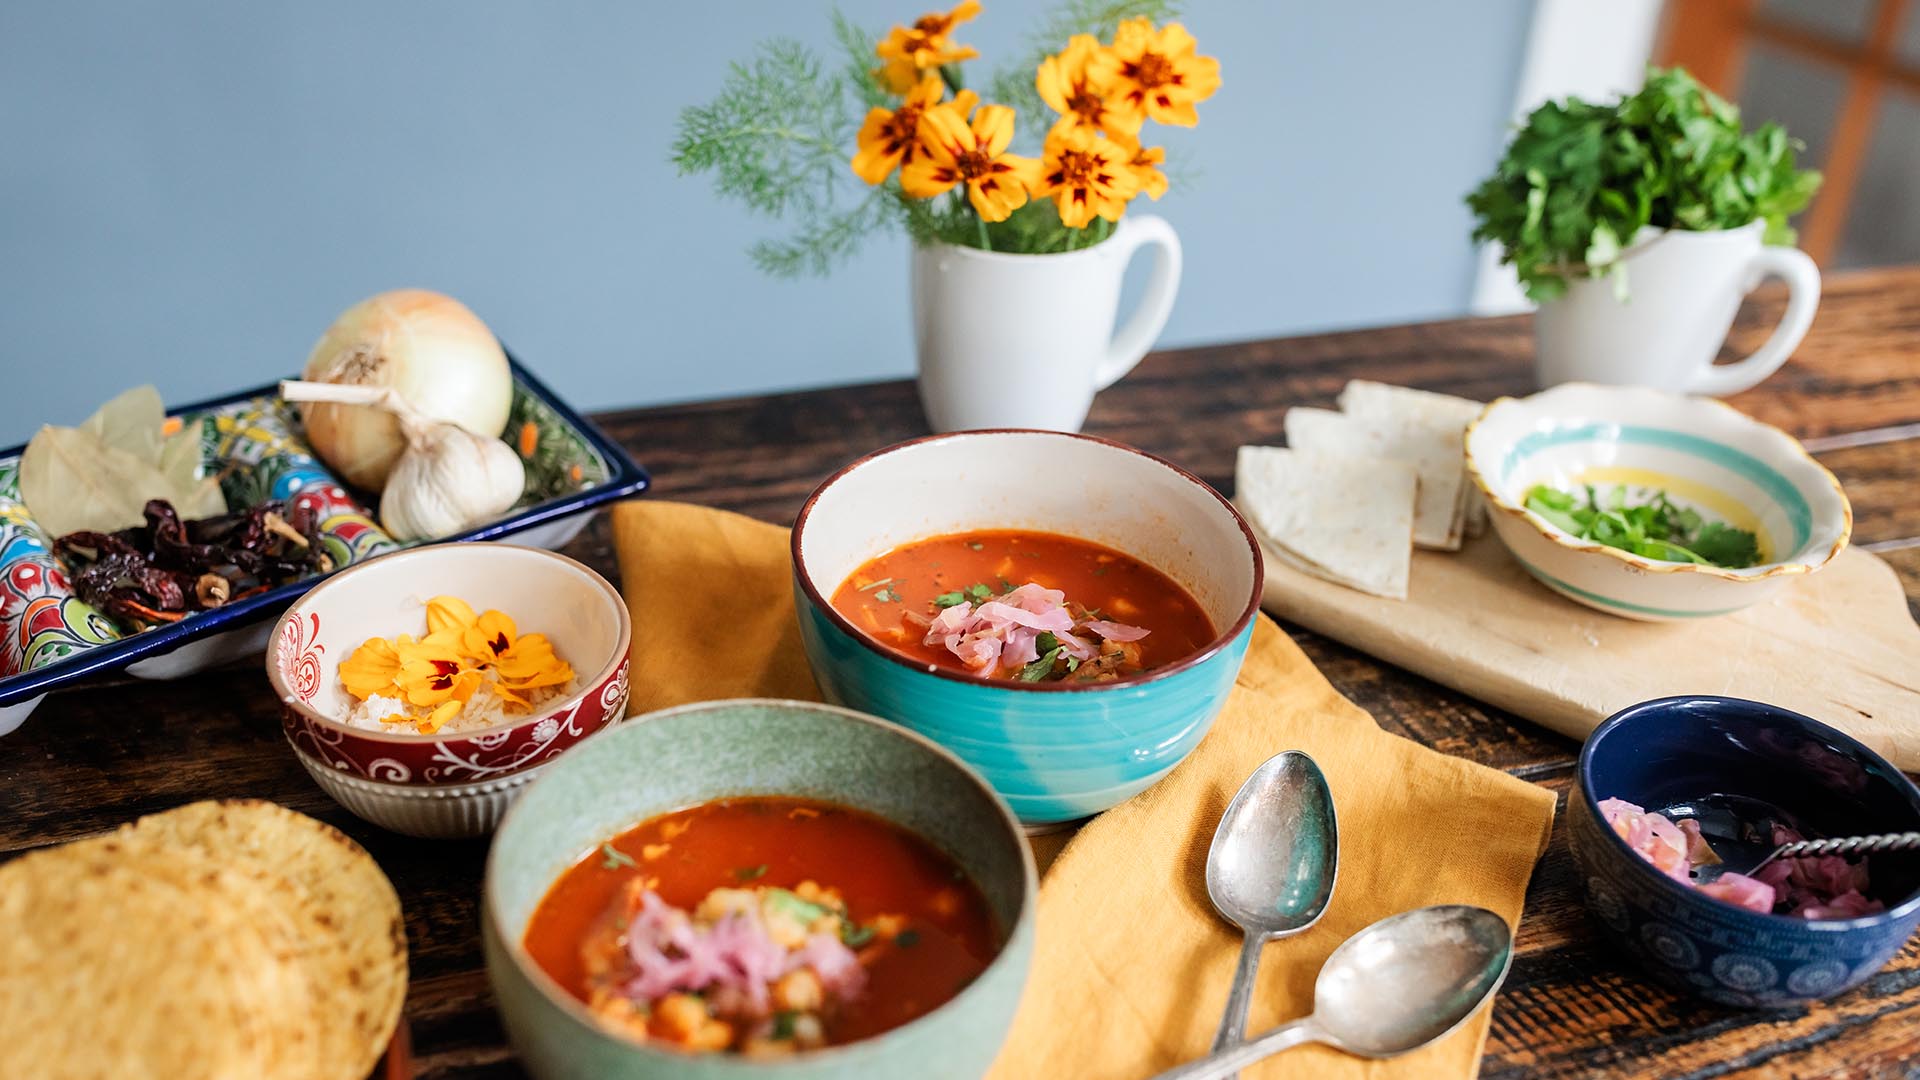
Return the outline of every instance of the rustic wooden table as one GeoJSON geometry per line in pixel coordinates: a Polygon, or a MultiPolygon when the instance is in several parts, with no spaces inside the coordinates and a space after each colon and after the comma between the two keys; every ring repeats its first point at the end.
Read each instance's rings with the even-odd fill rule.
{"type": "MultiPolygon", "coordinates": [[[[172,683],[113,682],[50,697],[19,732],[0,741],[0,856],[92,834],[139,815],[204,797],[263,796],[334,823],[366,845],[396,883],[406,910],[413,977],[406,1010],[420,1077],[519,1077],[492,1006],[478,942],[478,889],[486,842],[427,842],[389,835],[357,821],[315,788],[282,741],[274,703],[257,665],[248,664],[172,683]]],[[[1598,942],[1584,916],[1562,830],[1536,872],[1519,935],[1519,955],[1496,1007],[1482,1075],[1494,1078],[1595,1077],[1913,1077],[1920,1066],[1920,946],[1912,943],[1869,984],[1827,1005],[1768,1016],[1709,1007],[1650,986],[1598,942]]],[[[1087,429],[1169,457],[1226,490],[1237,445],[1281,442],[1286,407],[1329,404],[1345,381],[1358,376],[1484,398],[1528,390],[1531,338],[1525,318],[1409,326],[1159,353],[1097,401],[1087,429]]],[[[1742,410],[1794,433],[1844,482],[1856,510],[1855,541],[1894,563],[1920,612],[1920,268],[1844,275],[1830,282],[1817,322],[1795,359],[1761,388],[1731,399],[1742,410]]],[[[925,431],[911,383],[898,382],[607,414],[599,422],[655,474],[655,497],[696,501],[787,524],[812,486],[857,454],[925,431]]],[[[1578,745],[1298,628],[1289,628],[1333,683],[1392,731],[1565,793],[1578,745]]],[[[1753,349],[1779,310],[1776,298],[1750,305],[1729,350],[1753,349]]],[[[604,519],[574,543],[569,552],[617,578],[604,519]]]]}

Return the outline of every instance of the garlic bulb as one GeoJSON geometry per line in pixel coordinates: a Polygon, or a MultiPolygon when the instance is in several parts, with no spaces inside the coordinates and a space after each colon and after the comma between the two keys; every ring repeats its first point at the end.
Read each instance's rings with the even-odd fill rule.
{"type": "MultiPolygon", "coordinates": [[[[302,375],[307,381],[390,389],[424,418],[450,422],[481,435],[497,436],[505,429],[512,401],[512,377],[505,353],[487,326],[459,301],[428,290],[408,289],[382,293],[347,309],[315,344],[302,375]]],[[[328,400],[303,404],[301,414],[308,439],[324,462],[352,485],[379,492],[408,442],[397,418],[390,410],[328,400]]]]}
{"type": "Polygon", "coordinates": [[[475,434],[453,423],[433,423],[397,460],[381,497],[379,510],[382,526],[396,539],[403,541],[443,537],[500,516],[521,496],[525,482],[524,466],[514,450],[497,437],[475,434]]]}
{"type": "Polygon", "coordinates": [[[501,439],[419,414],[392,389],[345,386],[289,380],[281,382],[282,397],[292,402],[345,404],[380,410],[395,420],[404,444],[388,475],[378,508],[382,526],[393,538],[404,542],[444,537],[498,517],[518,500],[525,487],[525,468],[518,454],[501,439]]]}

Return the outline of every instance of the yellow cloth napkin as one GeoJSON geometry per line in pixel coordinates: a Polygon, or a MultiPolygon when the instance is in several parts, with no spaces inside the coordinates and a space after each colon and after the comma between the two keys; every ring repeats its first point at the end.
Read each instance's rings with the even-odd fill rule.
{"type": "MultiPolygon", "coordinates": [[[[1492,769],[1439,753],[1381,730],[1366,713],[1341,697],[1283,632],[1263,615],[1229,704],[1194,754],[1158,785],[1085,825],[1065,843],[1044,837],[1035,846],[1045,862],[1032,973],[1019,1014],[990,1080],[1136,1080],[1206,1053],[1226,998],[1238,950],[1238,936],[1213,912],[1203,885],[1205,860],[1214,827],[1238,786],[1264,759],[1289,748],[1311,753],[1332,787],[1341,841],[1338,883],[1328,912],[1313,929],[1266,948],[1249,1026],[1256,1032],[1311,1011],[1314,976],[1336,945],[1379,918],[1430,903],[1478,903],[1517,924],[1531,871],[1548,840],[1554,808],[1553,793],[1492,769]]],[[[692,701],[737,696],[818,698],[796,638],[786,530],[726,512],[657,501],[636,501],[612,509],[624,590],[633,613],[632,709],[636,712],[692,701]]],[[[1315,1046],[1296,1049],[1242,1072],[1247,1077],[1452,1079],[1475,1077],[1490,1019],[1487,1011],[1434,1047],[1392,1062],[1369,1062],[1315,1046]]]]}

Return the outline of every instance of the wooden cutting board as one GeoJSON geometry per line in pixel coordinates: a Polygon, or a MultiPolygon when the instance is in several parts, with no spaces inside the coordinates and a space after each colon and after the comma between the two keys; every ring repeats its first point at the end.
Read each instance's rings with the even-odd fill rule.
{"type": "Polygon", "coordinates": [[[1920,772],[1920,635],[1895,572],[1874,554],[1849,548],[1826,568],[1781,590],[1774,598],[1730,615],[1681,623],[1643,623],[1600,613],[1562,598],[1532,580],[1492,534],[1469,541],[1459,554],[1415,551],[1407,601],[1376,598],[1304,575],[1267,554],[1264,607],[1276,615],[1573,738],[1582,739],[1611,713],[1646,699],[1692,693],[1734,696],[1772,703],[1819,719],[1849,733],[1909,772],[1920,772]]]}

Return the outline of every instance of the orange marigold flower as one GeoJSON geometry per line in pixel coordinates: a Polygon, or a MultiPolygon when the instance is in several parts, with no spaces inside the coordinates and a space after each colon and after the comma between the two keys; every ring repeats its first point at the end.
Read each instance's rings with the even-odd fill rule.
{"type": "Polygon", "coordinates": [[[1083,228],[1096,216],[1117,222],[1127,203],[1139,190],[1141,181],[1129,165],[1127,152],[1118,144],[1090,130],[1061,121],[1048,135],[1041,165],[1041,181],[1034,189],[1035,197],[1053,197],[1062,223],[1071,228],[1083,228]]]}
{"type": "Polygon", "coordinates": [[[1138,182],[1140,192],[1156,202],[1168,189],[1168,178],[1159,167],[1165,160],[1165,150],[1161,147],[1142,147],[1138,139],[1125,136],[1116,136],[1111,140],[1120,147],[1127,166],[1138,182]]]}
{"type": "MultiPolygon", "coordinates": [[[[939,104],[944,94],[943,82],[936,76],[928,76],[909,91],[903,104],[896,110],[877,108],[870,110],[857,137],[858,149],[851,162],[852,170],[870,185],[881,184],[896,169],[912,161],[919,153],[919,129],[922,117],[927,110],[939,104]]],[[[964,111],[970,111],[978,101],[972,91],[962,91],[953,102],[964,111]]]]}
{"type": "Polygon", "coordinates": [[[1062,116],[1062,121],[1093,130],[1111,129],[1114,123],[1107,101],[1089,82],[1089,69],[1094,58],[1106,49],[1092,35],[1081,34],[1072,37],[1065,50],[1042,61],[1037,70],[1036,87],[1043,101],[1062,116]]]}
{"type": "Polygon", "coordinates": [[[338,674],[342,684],[353,696],[361,700],[377,695],[390,694],[402,663],[393,644],[382,638],[371,638],[358,647],[339,667],[338,674]]]}
{"type": "Polygon", "coordinates": [[[1091,58],[1088,80],[1107,100],[1115,132],[1134,136],[1147,118],[1163,124],[1192,127],[1197,123],[1196,103],[1213,95],[1221,84],[1217,59],[1195,55],[1196,40],[1177,22],[1155,31],[1149,19],[1141,17],[1120,23],[1112,46],[1091,58]]]}
{"type": "MultiPolygon", "coordinates": [[[[922,16],[910,27],[895,26],[876,48],[877,55],[884,60],[912,65],[917,71],[939,67],[945,64],[977,57],[978,52],[970,47],[956,45],[948,38],[954,27],[977,16],[982,7],[976,0],[965,0],[946,13],[929,13],[922,16]]],[[[883,67],[887,78],[894,77],[893,72],[883,67]]]]}
{"type": "Polygon", "coordinates": [[[984,221],[998,223],[1027,202],[1029,190],[1039,181],[1039,163],[1033,159],[1005,153],[1014,135],[1014,110],[1000,105],[981,106],[969,124],[959,102],[950,102],[927,109],[920,122],[921,155],[901,170],[902,189],[913,198],[932,198],[964,183],[972,206],[984,221]]]}

